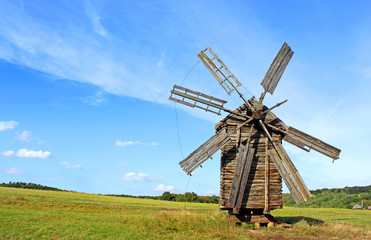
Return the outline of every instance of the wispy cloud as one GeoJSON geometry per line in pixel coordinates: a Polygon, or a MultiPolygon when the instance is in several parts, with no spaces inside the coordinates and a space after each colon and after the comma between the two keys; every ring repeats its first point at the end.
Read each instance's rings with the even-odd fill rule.
{"type": "Polygon", "coordinates": [[[105,97],[104,96],[104,92],[102,91],[97,91],[94,95],[81,98],[79,98],[82,102],[88,105],[90,105],[97,106],[102,104],[106,102],[107,101],[105,97]]]}
{"type": "Polygon", "coordinates": [[[152,190],[160,192],[168,191],[172,191],[176,189],[175,188],[174,186],[167,186],[163,184],[159,184],[155,189],[152,190]]]}
{"type": "Polygon", "coordinates": [[[87,15],[90,19],[93,26],[95,32],[102,36],[107,37],[107,30],[103,27],[101,22],[101,18],[97,11],[95,6],[93,5],[91,1],[90,2],[89,0],[85,2],[85,10],[87,15]]]}
{"type": "Polygon", "coordinates": [[[15,137],[19,140],[22,141],[29,141],[31,137],[31,132],[29,131],[23,131],[22,133],[15,137]]]}
{"type": "Polygon", "coordinates": [[[115,145],[117,146],[121,146],[138,145],[153,146],[157,146],[158,144],[157,142],[145,143],[146,142],[134,141],[126,141],[116,140],[116,141],[115,145]]]}
{"type": "Polygon", "coordinates": [[[82,165],[78,164],[72,164],[66,161],[64,161],[60,163],[63,167],[64,166],[65,169],[78,169],[82,168],[82,165]]]}
{"type": "Polygon", "coordinates": [[[0,121],[0,131],[2,131],[10,129],[14,129],[16,125],[17,125],[19,124],[15,121],[0,121]]]}
{"type": "Polygon", "coordinates": [[[5,151],[1,153],[3,156],[9,157],[14,155],[14,151],[5,151]]]}
{"type": "Polygon", "coordinates": [[[10,151],[5,151],[1,153],[3,156],[10,157],[30,158],[36,158],[45,159],[51,156],[51,152],[47,151],[41,151],[43,150],[36,151],[24,149],[19,149],[18,152],[10,151]]]}
{"type": "Polygon", "coordinates": [[[206,195],[219,195],[219,192],[212,190],[208,190],[206,193],[206,195]]]}
{"type": "MultiPolygon", "coordinates": [[[[217,24],[219,34],[225,36],[219,44],[219,49],[224,48],[226,52],[231,51],[232,57],[237,49],[250,54],[262,55],[261,50],[266,48],[267,38],[259,38],[259,34],[247,29],[253,28],[240,25],[229,16],[221,20],[219,16],[205,12],[202,5],[191,3],[179,8],[177,3],[153,3],[154,9],[163,9],[175,20],[170,23],[163,18],[162,12],[153,12],[153,8],[146,8],[143,4],[133,3],[129,5],[132,10],[128,10],[129,4],[122,2],[115,4],[104,2],[105,6],[101,6],[95,1],[87,1],[80,7],[81,3],[74,3],[73,7],[53,1],[45,2],[46,7],[54,17],[52,22],[32,10],[32,3],[29,7],[21,8],[17,3],[10,1],[5,1],[0,10],[0,57],[4,60],[44,72],[56,78],[62,78],[95,85],[107,92],[156,102],[169,104],[168,97],[170,88],[176,81],[180,81],[191,67],[197,60],[196,53],[214,39],[215,28],[217,24]],[[234,44],[236,39],[240,39],[245,49],[241,49],[234,44]],[[201,17],[208,20],[197,26],[197,21],[201,17]],[[126,14],[125,11],[140,11],[141,14],[126,14]],[[179,40],[184,40],[181,45],[179,49],[179,40]],[[116,31],[107,31],[112,28],[116,31]]],[[[196,90],[204,90],[225,96],[224,91],[211,76],[205,68],[196,79],[188,78],[187,82],[196,90]]],[[[233,11],[224,3],[218,3],[213,9],[223,9],[227,11],[233,11]]],[[[253,55],[251,62],[243,63],[248,65],[256,59],[253,55]]],[[[243,62],[237,57],[237,62],[243,62]]]]}
{"type": "MultiPolygon", "coordinates": [[[[153,45],[150,37],[146,39],[152,43],[142,43],[138,47],[139,42],[127,39],[120,35],[102,38],[97,37],[97,33],[102,36],[109,36],[102,24],[100,16],[96,10],[96,6],[91,2],[86,2],[85,11],[77,10],[75,3],[72,7],[53,2],[47,2],[48,8],[55,17],[50,21],[35,13],[28,8],[20,8],[15,2],[4,1],[0,10],[0,58],[10,62],[31,68],[49,74],[55,78],[62,78],[95,85],[110,93],[134,97],[151,101],[162,102],[168,102],[167,97],[171,82],[163,80],[161,76],[163,72],[157,70],[157,62],[161,52],[156,51],[154,56],[146,54],[143,55],[143,49],[153,45]],[[87,25],[87,19],[93,25],[93,29],[87,25]]],[[[134,26],[131,30],[136,31],[134,26]]]]}
{"type": "Polygon", "coordinates": [[[24,172],[14,167],[13,168],[7,169],[5,171],[6,173],[11,174],[20,174],[24,173],[24,172]]]}
{"type": "Polygon", "coordinates": [[[126,173],[124,177],[121,179],[124,181],[155,181],[159,179],[157,177],[153,177],[146,173],[142,173],[128,172],[130,173],[126,173]]]}

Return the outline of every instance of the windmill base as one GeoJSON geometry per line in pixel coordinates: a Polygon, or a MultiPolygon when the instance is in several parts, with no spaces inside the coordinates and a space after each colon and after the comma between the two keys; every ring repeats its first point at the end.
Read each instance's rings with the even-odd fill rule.
{"type": "Polygon", "coordinates": [[[234,209],[228,209],[228,213],[226,215],[230,220],[234,221],[239,224],[244,223],[255,223],[256,228],[259,228],[261,224],[266,226],[269,227],[273,227],[274,225],[274,219],[272,215],[270,214],[265,214],[263,213],[263,209],[242,209],[237,213],[232,210],[234,209]]]}

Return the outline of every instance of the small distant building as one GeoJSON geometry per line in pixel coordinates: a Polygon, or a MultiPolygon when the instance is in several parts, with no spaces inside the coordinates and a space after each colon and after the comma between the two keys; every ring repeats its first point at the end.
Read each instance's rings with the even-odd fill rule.
{"type": "Polygon", "coordinates": [[[370,207],[369,205],[368,210],[371,210],[371,206],[370,207]]]}
{"type": "Polygon", "coordinates": [[[361,205],[355,204],[353,208],[353,210],[364,210],[364,209],[361,205]]]}

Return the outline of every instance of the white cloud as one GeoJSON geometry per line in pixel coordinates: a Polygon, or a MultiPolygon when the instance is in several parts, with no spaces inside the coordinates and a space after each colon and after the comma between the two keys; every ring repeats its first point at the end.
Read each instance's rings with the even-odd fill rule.
{"type": "Polygon", "coordinates": [[[142,173],[128,172],[130,173],[126,173],[124,177],[121,179],[124,181],[156,181],[158,178],[150,176],[150,175],[146,173],[142,173]]]}
{"type": "Polygon", "coordinates": [[[48,158],[51,154],[51,152],[47,151],[41,151],[43,150],[36,151],[24,149],[21,149],[17,151],[19,152],[9,151],[5,151],[1,153],[4,156],[8,157],[12,157],[31,158],[39,158],[44,159],[48,158]]]}
{"type": "Polygon", "coordinates": [[[14,151],[5,151],[1,153],[3,156],[9,157],[14,155],[14,151]]]}
{"type": "Polygon", "coordinates": [[[126,141],[116,140],[115,146],[116,144],[116,146],[120,146],[137,145],[153,146],[157,146],[158,144],[157,142],[145,143],[146,142],[134,141],[126,141]]]}
{"type": "Polygon", "coordinates": [[[206,195],[219,195],[219,192],[212,190],[208,190],[206,193],[206,195]]]}
{"type": "Polygon", "coordinates": [[[87,15],[90,19],[93,26],[95,32],[101,35],[106,37],[107,35],[107,30],[102,26],[101,22],[101,18],[96,9],[95,6],[92,5],[91,1],[86,1],[85,4],[85,10],[87,15]]]}
{"type": "Polygon", "coordinates": [[[0,131],[2,131],[15,128],[16,124],[17,125],[19,124],[15,121],[0,121],[0,131]]]}
{"type": "Polygon", "coordinates": [[[11,174],[22,174],[23,172],[23,171],[16,169],[18,168],[12,167],[14,168],[6,169],[5,171],[6,173],[11,174]]]}
{"type": "Polygon", "coordinates": [[[104,92],[102,91],[97,91],[95,95],[90,96],[82,98],[79,99],[86,104],[90,105],[97,106],[106,102],[107,101],[105,97],[104,96],[104,92]]]}
{"type": "Polygon", "coordinates": [[[29,131],[23,131],[21,134],[16,137],[18,140],[23,141],[29,141],[31,137],[31,132],[29,131]]]}
{"type": "Polygon", "coordinates": [[[65,161],[61,162],[60,164],[64,166],[65,169],[78,169],[82,168],[82,165],[78,164],[70,164],[69,162],[65,161]]]}
{"type": "Polygon", "coordinates": [[[155,189],[152,190],[162,192],[167,191],[172,191],[176,188],[173,186],[167,186],[163,184],[159,184],[155,189]]]}

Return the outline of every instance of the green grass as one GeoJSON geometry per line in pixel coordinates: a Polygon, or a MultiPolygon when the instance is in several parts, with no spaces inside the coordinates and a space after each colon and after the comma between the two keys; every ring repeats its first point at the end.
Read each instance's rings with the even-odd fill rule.
{"type": "Polygon", "coordinates": [[[370,230],[371,226],[371,211],[359,211],[332,209],[320,209],[288,208],[272,211],[278,222],[293,223],[293,228],[285,229],[280,225],[272,229],[251,230],[251,225],[238,226],[224,217],[225,212],[220,212],[217,204],[184,203],[145,199],[113,197],[79,193],[5,188],[0,186],[0,239],[239,239],[268,238],[276,236],[295,237],[316,237],[320,239],[332,237],[362,239],[371,238],[370,230]]]}

